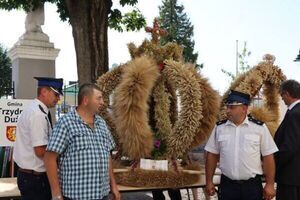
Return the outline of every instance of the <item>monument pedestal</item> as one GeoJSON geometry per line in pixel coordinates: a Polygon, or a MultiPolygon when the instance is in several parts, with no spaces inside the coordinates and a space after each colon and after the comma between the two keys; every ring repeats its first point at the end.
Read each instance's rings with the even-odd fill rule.
{"type": "Polygon", "coordinates": [[[15,86],[15,97],[18,99],[34,99],[37,95],[37,82],[33,77],[55,77],[55,60],[60,50],[55,48],[54,49],[54,44],[49,41],[49,37],[45,33],[39,32],[27,32],[19,38],[18,42],[9,50],[8,54],[12,61],[12,80],[15,86]]]}

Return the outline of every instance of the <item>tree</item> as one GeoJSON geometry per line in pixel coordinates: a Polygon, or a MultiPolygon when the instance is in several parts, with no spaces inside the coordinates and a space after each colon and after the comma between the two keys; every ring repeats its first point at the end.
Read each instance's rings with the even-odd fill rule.
{"type": "MultiPolygon", "coordinates": [[[[164,29],[168,30],[168,35],[161,39],[162,46],[168,42],[175,42],[179,44],[183,47],[183,55],[185,62],[196,63],[198,57],[198,53],[194,53],[194,47],[195,43],[193,39],[193,35],[194,27],[191,23],[187,15],[184,11],[184,5],[177,5],[177,0],[163,0],[163,5],[159,7],[160,18],[161,26],[164,29]]],[[[202,65],[196,65],[202,68],[202,65]]]]}
{"type": "MultiPolygon", "coordinates": [[[[143,16],[138,9],[134,9],[130,12],[123,14],[117,9],[112,9],[112,0],[31,0],[0,0],[0,8],[7,10],[18,9],[22,9],[28,12],[35,9],[42,4],[46,2],[55,3],[58,9],[57,11],[59,14],[62,21],[69,21],[72,27],[72,31],[74,39],[77,62],[77,69],[79,84],[86,82],[94,82],[97,78],[108,70],[108,51],[107,34],[108,26],[119,31],[133,31],[138,30],[145,26],[146,22],[143,16]]],[[[134,6],[139,0],[119,0],[121,6],[127,5],[134,6]]]]}
{"type": "Polygon", "coordinates": [[[0,83],[0,97],[1,97],[5,95],[10,95],[12,91],[11,84],[12,74],[11,63],[10,59],[7,55],[7,50],[5,49],[0,45],[0,83]]]}
{"type": "Polygon", "coordinates": [[[247,43],[248,42],[244,41],[244,45],[242,51],[237,53],[238,59],[238,69],[237,74],[233,74],[233,73],[228,71],[224,69],[221,69],[222,72],[231,78],[232,81],[236,78],[238,74],[248,71],[251,67],[248,63],[248,59],[251,55],[251,50],[250,52],[247,48],[247,43]]]}

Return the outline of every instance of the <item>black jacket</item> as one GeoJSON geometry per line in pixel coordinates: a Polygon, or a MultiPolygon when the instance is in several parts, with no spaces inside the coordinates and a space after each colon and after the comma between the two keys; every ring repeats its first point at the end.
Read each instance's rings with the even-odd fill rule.
{"type": "Polygon", "coordinates": [[[275,153],[276,171],[276,182],[278,183],[290,185],[300,185],[300,103],[297,103],[291,110],[287,112],[282,122],[276,132],[274,139],[279,151],[275,153]]]}

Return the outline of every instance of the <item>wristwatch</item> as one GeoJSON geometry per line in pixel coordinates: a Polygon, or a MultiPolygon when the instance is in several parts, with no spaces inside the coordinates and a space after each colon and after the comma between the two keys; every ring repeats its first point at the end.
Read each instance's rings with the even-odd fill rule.
{"type": "Polygon", "coordinates": [[[61,195],[57,195],[59,196],[52,197],[52,199],[50,200],[62,200],[63,199],[61,195]]]}

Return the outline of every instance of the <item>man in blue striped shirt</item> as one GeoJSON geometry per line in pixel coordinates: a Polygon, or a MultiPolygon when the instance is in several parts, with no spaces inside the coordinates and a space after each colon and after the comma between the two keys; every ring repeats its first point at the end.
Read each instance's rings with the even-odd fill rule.
{"type": "Polygon", "coordinates": [[[113,175],[111,157],[110,153],[115,146],[115,144],[105,122],[97,113],[99,109],[103,104],[102,94],[99,88],[92,84],[85,84],[80,87],[78,95],[78,100],[79,106],[62,117],[55,126],[49,140],[45,157],[45,163],[51,187],[52,197],[53,200],[70,199],[79,200],[103,200],[108,199],[108,195],[111,190],[115,200],[120,200],[120,195],[113,175]],[[60,159],[57,165],[57,158],[60,159]]]}

